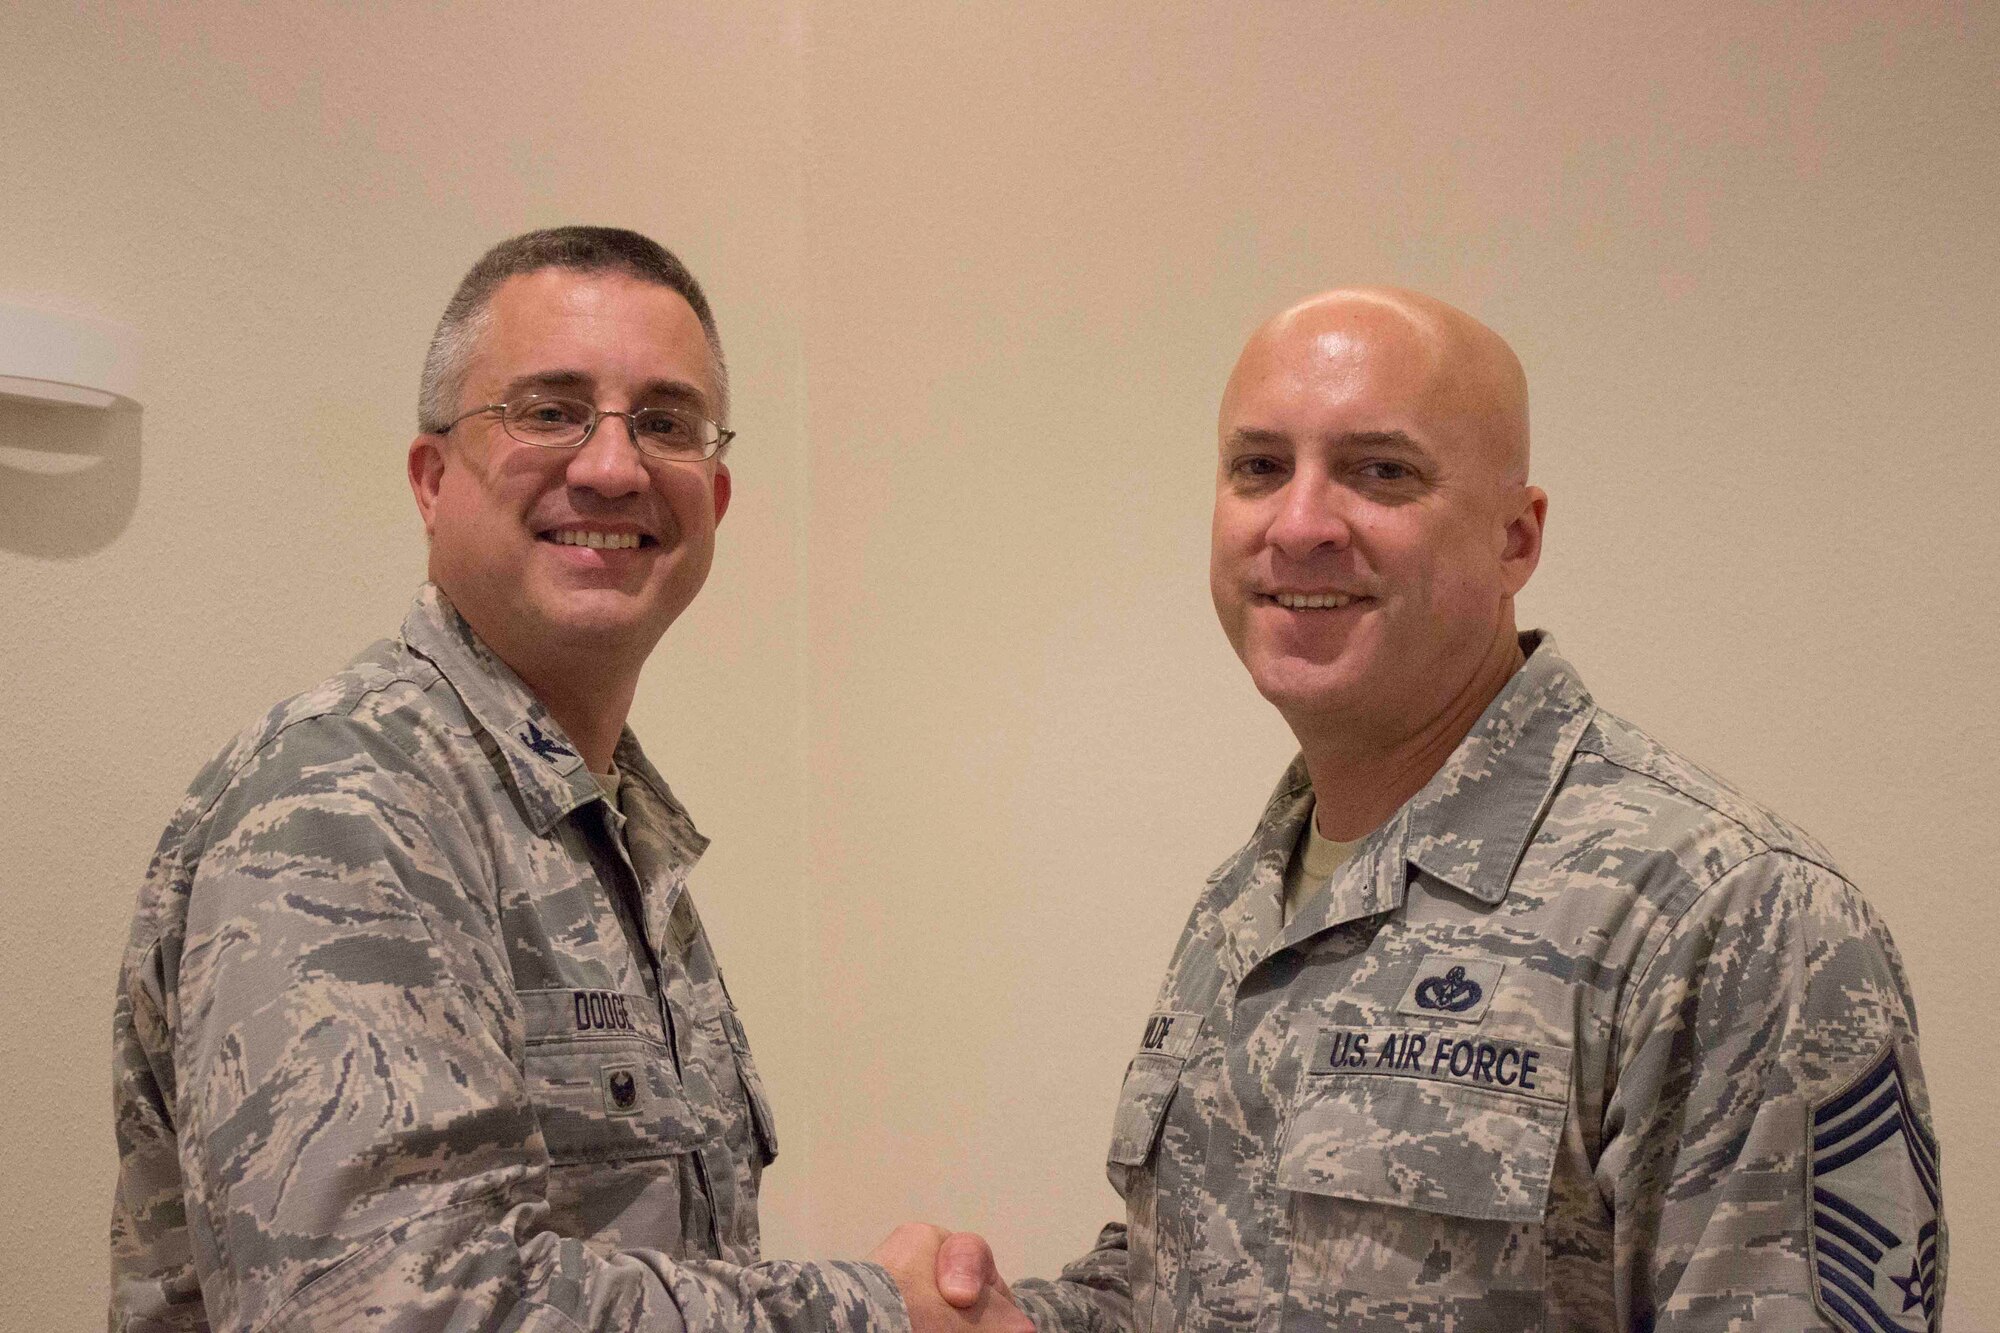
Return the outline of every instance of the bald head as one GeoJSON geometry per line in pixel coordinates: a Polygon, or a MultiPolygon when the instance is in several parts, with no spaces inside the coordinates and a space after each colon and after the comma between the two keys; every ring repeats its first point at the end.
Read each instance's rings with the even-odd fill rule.
{"type": "Polygon", "coordinates": [[[1263,693],[1283,711],[1309,753],[1338,751],[1349,763],[1369,747],[1384,753],[1467,726],[1520,662],[1512,602],[1537,565],[1547,498],[1528,483],[1529,443],[1526,383],[1519,361],[1501,337],[1463,312],[1416,292],[1356,287],[1317,295],[1276,315],[1251,336],[1228,383],[1222,404],[1211,556],[1211,589],[1222,625],[1263,693]]]}
{"type": "Polygon", "coordinates": [[[1525,373],[1512,349],[1498,334],[1463,311],[1421,293],[1390,287],[1356,287],[1333,290],[1307,298],[1270,319],[1250,337],[1225,390],[1222,413],[1226,420],[1248,385],[1273,374],[1353,376],[1365,370],[1390,377],[1405,406],[1447,426],[1497,476],[1517,485],[1527,482],[1529,463],[1528,399],[1525,373]]]}

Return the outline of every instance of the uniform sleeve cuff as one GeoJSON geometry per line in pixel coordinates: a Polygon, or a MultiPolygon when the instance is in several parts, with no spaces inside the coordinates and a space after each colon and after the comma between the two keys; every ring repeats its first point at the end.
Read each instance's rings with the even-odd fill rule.
{"type": "Polygon", "coordinates": [[[1024,1279],[1011,1284],[1017,1304],[1035,1325],[1039,1333],[1059,1333],[1066,1327],[1052,1289],[1053,1284],[1040,1279],[1024,1279]]]}
{"type": "Polygon", "coordinates": [[[850,1329],[854,1333],[911,1333],[910,1318],[900,1290],[886,1269],[878,1264],[859,1261],[835,1260],[822,1265],[831,1274],[837,1273],[850,1294],[842,1303],[851,1319],[836,1322],[836,1327],[850,1329]]]}

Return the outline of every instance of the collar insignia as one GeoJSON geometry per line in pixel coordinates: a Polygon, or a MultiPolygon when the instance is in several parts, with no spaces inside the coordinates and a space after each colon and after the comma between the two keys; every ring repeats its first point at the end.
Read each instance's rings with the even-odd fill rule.
{"type": "Polygon", "coordinates": [[[524,721],[522,728],[517,734],[518,739],[534,753],[553,764],[560,763],[562,759],[574,757],[575,752],[537,727],[532,720],[524,721]]]}

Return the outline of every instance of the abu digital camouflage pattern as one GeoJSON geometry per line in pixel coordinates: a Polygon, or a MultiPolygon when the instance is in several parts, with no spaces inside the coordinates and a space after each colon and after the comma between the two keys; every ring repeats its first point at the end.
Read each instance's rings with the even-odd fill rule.
{"type": "Polygon", "coordinates": [[[1124,1082],[1108,1161],[1129,1213],[1057,1281],[1014,1286],[1044,1330],[1579,1330],[1935,1329],[1946,1261],[1934,1155],[1909,995],[1887,930],[1814,842],[1595,705],[1549,640],[1526,637],[1531,657],[1432,781],[1362,845],[1329,886],[1281,925],[1282,878],[1313,801],[1302,764],[1285,775],[1252,841],[1214,876],[1194,912],[1124,1082]]]}
{"type": "Polygon", "coordinates": [[[145,884],[117,995],[115,1108],[121,1163],[112,1230],[113,1329],[444,1329],[795,1330],[907,1328],[903,1305],[886,1273],[875,1265],[759,1262],[756,1205],[760,1173],[778,1147],[762,1085],[685,883],[706,843],[627,731],[615,752],[624,779],[615,810],[551,717],[432,587],[425,587],[402,632],[241,735],[198,779],[164,835],[145,884]]]}

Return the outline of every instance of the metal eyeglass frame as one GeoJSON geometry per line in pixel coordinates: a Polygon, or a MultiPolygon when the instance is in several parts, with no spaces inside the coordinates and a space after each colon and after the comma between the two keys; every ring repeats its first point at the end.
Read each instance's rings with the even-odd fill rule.
{"type": "Polygon", "coordinates": [[[714,438],[704,442],[705,452],[695,456],[660,453],[643,442],[637,429],[636,418],[647,413],[669,411],[663,408],[651,407],[625,411],[603,409],[582,400],[550,395],[533,394],[508,402],[489,404],[464,413],[433,433],[441,436],[449,433],[455,426],[472,417],[489,413],[499,413],[503,431],[514,441],[533,447],[555,451],[580,450],[590,439],[604,417],[623,417],[635,448],[646,456],[667,461],[685,462],[704,461],[716,457],[738,433],[697,414],[690,414],[714,431],[714,438]],[[507,427],[506,414],[515,407],[534,402],[560,403],[588,409],[592,414],[580,437],[572,444],[557,444],[523,439],[507,427]]]}

